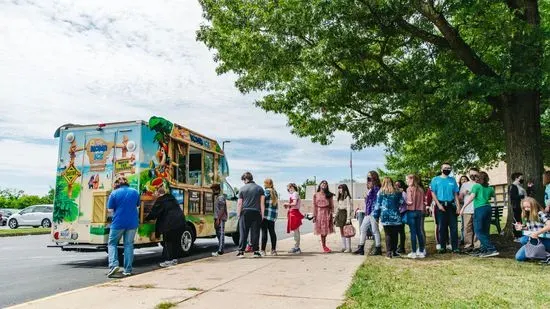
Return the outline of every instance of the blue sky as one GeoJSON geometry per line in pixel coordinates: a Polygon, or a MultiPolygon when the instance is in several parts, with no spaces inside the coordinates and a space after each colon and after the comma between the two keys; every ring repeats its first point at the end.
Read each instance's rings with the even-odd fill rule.
{"type": "MultiPolygon", "coordinates": [[[[246,170],[253,172],[258,180],[271,176],[280,189],[290,181],[300,183],[307,178],[327,179],[334,182],[349,177],[349,146],[352,141],[349,135],[336,131],[333,145],[321,146],[290,134],[284,117],[258,109],[252,104],[258,95],[241,95],[234,86],[235,77],[231,75],[216,76],[212,52],[195,40],[195,33],[202,21],[200,5],[195,1],[117,1],[21,0],[0,2],[0,89],[0,188],[19,188],[31,193],[44,194],[54,182],[58,143],[52,136],[57,127],[66,123],[84,124],[141,119],[146,120],[153,115],[161,116],[220,141],[231,140],[226,149],[232,176],[230,180],[234,186],[240,186],[239,175],[246,170]]],[[[354,153],[354,173],[356,179],[364,179],[367,171],[384,165],[383,148],[373,148],[354,153]]]]}

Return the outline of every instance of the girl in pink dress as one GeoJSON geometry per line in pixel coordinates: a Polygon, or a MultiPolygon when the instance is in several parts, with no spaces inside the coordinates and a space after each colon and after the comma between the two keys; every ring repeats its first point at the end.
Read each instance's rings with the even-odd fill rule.
{"type": "Polygon", "coordinates": [[[330,253],[331,251],[326,244],[326,238],[329,233],[334,233],[333,220],[334,202],[333,200],[334,194],[329,191],[328,185],[327,181],[323,180],[320,184],[317,191],[313,197],[314,219],[314,233],[321,236],[321,240],[323,252],[330,253]]]}

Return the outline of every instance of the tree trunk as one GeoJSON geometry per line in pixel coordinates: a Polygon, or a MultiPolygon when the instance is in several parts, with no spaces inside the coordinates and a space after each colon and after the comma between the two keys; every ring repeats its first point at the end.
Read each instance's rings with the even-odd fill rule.
{"type": "MultiPolygon", "coordinates": [[[[540,93],[536,91],[516,93],[508,96],[502,110],[503,121],[506,138],[506,151],[507,173],[509,181],[512,173],[517,172],[524,173],[525,185],[532,180],[536,189],[535,194],[537,200],[541,203],[543,198],[542,181],[542,175],[544,170],[541,144],[542,138],[540,123],[540,93]]],[[[513,235],[513,212],[510,204],[508,204],[508,215],[504,231],[505,235],[513,235]]]]}

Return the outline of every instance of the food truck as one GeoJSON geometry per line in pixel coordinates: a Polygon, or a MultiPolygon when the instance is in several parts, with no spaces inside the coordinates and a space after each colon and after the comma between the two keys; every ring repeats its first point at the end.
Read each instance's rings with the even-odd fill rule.
{"type": "Polygon", "coordinates": [[[107,208],[107,202],[117,176],[125,176],[129,181],[130,186],[140,192],[139,225],[135,238],[135,247],[157,246],[159,241],[154,237],[155,223],[144,220],[152,209],[155,199],[153,194],[159,186],[164,186],[176,198],[183,210],[188,224],[181,241],[183,254],[189,253],[196,238],[215,238],[214,217],[214,197],[210,186],[214,183],[220,184],[228,202],[228,220],[225,227],[226,235],[231,236],[236,244],[239,239],[237,224],[236,197],[232,187],[227,183],[228,165],[223,151],[216,141],[160,117],[151,117],[148,122],[138,121],[85,125],[66,124],[57,129],[54,137],[59,138],[59,150],[51,237],[54,244],[49,247],[58,247],[65,251],[106,251],[110,226],[107,208]]]}

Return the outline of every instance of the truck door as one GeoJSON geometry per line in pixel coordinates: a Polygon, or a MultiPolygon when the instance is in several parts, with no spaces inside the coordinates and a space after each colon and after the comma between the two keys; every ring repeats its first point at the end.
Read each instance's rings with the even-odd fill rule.
{"type": "MultiPolygon", "coordinates": [[[[102,193],[106,194],[111,191],[113,183],[114,172],[115,150],[116,130],[95,130],[86,133],[85,138],[82,175],[82,190],[80,198],[79,208],[80,214],[79,219],[79,223],[87,224],[92,222],[92,218],[96,216],[94,208],[94,196],[102,193]]],[[[100,209],[103,214],[105,209],[100,209]]]]}

